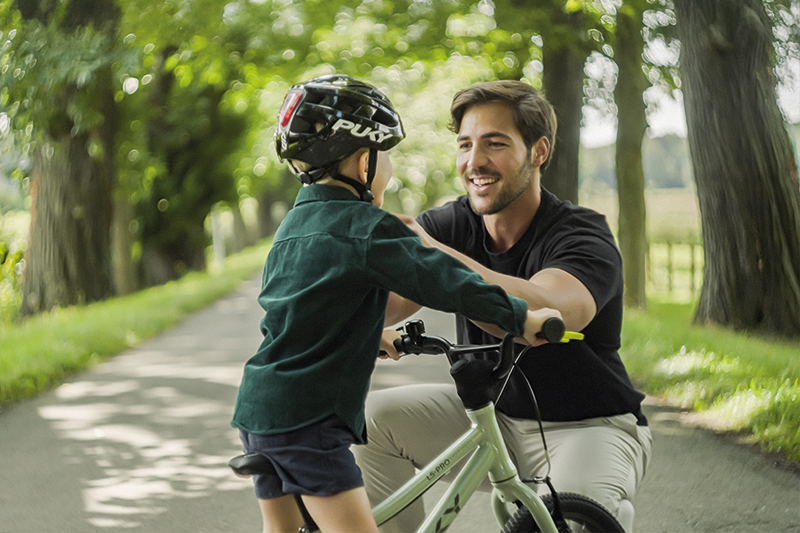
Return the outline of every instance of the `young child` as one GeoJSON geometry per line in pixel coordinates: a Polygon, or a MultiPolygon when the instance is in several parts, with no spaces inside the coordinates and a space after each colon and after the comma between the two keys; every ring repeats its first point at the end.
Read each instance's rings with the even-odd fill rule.
{"type": "Polygon", "coordinates": [[[310,514],[325,533],[377,533],[359,469],[348,447],[366,442],[364,403],[380,347],[396,358],[390,334],[382,341],[384,314],[390,291],[426,306],[448,312],[459,312],[472,319],[496,325],[533,343],[544,319],[559,313],[548,309],[530,313],[524,300],[507,296],[501,288],[486,284],[481,277],[452,257],[422,244],[421,239],[396,217],[380,209],[393,168],[386,152],[405,137],[400,119],[387,98],[376,89],[353,78],[337,75],[313,79],[290,89],[278,114],[277,151],[304,184],[292,209],[279,227],[265,265],[259,302],[266,312],[260,327],[265,338],[256,353],[246,364],[232,423],[240,430],[245,452],[263,454],[274,464],[278,477],[256,476],[255,484],[266,532],[295,532],[303,523],[291,494],[301,494],[310,514]]]}

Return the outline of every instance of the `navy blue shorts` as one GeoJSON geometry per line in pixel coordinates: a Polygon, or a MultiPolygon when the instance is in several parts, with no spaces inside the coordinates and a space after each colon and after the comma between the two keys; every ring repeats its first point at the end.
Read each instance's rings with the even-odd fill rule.
{"type": "Polygon", "coordinates": [[[364,486],[363,478],[349,446],[356,440],[351,430],[335,415],[324,420],[300,429],[284,433],[269,435],[255,434],[239,430],[245,453],[258,453],[267,457],[272,463],[278,475],[254,475],[256,497],[260,499],[273,499],[289,494],[320,496],[331,496],[345,491],[364,486]]]}

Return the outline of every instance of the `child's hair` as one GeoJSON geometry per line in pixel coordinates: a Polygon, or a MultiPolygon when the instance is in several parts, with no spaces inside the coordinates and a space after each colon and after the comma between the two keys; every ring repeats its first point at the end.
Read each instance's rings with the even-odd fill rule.
{"type": "Polygon", "coordinates": [[[388,98],[375,88],[352,77],[341,75],[332,75],[312,79],[304,83],[294,85],[288,92],[278,115],[278,125],[276,131],[276,151],[281,160],[290,160],[293,169],[302,183],[309,184],[327,175],[353,185],[365,200],[371,200],[369,188],[373,177],[377,151],[385,151],[399,143],[405,136],[400,118],[388,98]],[[338,162],[362,148],[370,149],[369,169],[366,186],[338,173],[338,162]]]}

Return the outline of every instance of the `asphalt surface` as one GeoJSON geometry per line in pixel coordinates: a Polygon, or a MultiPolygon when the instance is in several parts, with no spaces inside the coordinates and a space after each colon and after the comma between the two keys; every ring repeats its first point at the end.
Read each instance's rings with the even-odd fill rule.
{"type": "MultiPolygon", "coordinates": [[[[207,309],[194,314],[172,330],[97,366],[50,392],[0,412],[0,533],[97,532],[125,531],[154,533],[260,531],[260,517],[249,481],[235,478],[226,467],[227,459],[241,452],[236,431],[228,425],[243,365],[261,340],[258,328],[261,311],[256,302],[258,282],[255,278],[207,309]]],[[[690,414],[649,398],[646,407],[655,439],[654,457],[636,501],[636,532],[800,531],[800,474],[732,439],[692,425],[690,414]]],[[[376,389],[415,382],[450,381],[445,360],[434,357],[407,357],[399,362],[381,361],[371,384],[376,389]]],[[[485,494],[473,497],[450,530],[459,533],[497,531],[485,494]]],[[[452,338],[452,320],[444,315],[426,313],[427,332],[452,338]]]]}

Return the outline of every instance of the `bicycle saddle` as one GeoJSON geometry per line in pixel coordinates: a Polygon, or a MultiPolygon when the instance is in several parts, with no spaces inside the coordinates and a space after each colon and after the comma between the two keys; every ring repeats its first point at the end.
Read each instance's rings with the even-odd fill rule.
{"type": "Polygon", "coordinates": [[[270,474],[276,475],[275,469],[272,463],[266,456],[259,454],[245,454],[234,457],[228,462],[228,466],[238,475],[244,477],[259,474],[259,475],[270,474]]]}

